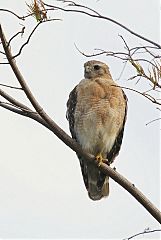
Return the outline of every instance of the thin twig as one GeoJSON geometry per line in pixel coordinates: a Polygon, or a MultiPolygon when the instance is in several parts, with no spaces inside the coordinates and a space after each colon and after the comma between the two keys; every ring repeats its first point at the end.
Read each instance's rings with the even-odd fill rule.
{"type": "Polygon", "coordinates": [[[156,121],[157,121],[161,120],[161,118],[157,118],[150,121],[151,122],[146,123],[146,127],[147,126],[152,123],[156,121]]]}
{"type": "Polygon", "coordinates": [[[19,19],[21,20],[25,20],[26,17],[23,17],[18,15],[14,12],[10,10],[6,9],[0,9],[0,11],[7,12],[13,15],[19,19]]]}
{"type": "Polygon", "coordinates": [[[88,54],[83,52],[79,49],[75,43],[74,44],[79,53],[81,53],[83,56],[88,57],[94,57],[102,55],[110,56],[113,57],[126,61],[129,59],[129,55],[127,53],[121,52],[117,52],[107,51],[100,49],[96,48],[93,50],[98,51],[99,51],[98,53],[88,54]],[[125,55],[127,57],[124,57],[125,55]],[[123,57],[121,57],[122,55],[123,57]]]}
{"type": "Polygon", "coordinates": [[[37,24],[31,32],[27,39],[27,40],[20,48],[18,53],[13,56],[13,58],[14,58],[18,57],[21,53],[23,49],[29,42],[33,34],[36,30],[40,24],[45,23],[51,21],[60,20],[62,19],[48,19],[48,20],[40,22],[37,23],[37,24]]]}
{"type": "Polygon", "coordinates": [[[124,240],[129,240],[138,236],[140,236],[146,234],[157,232],[161,232],[161,229],[157,229],[151,230],[147,229],[149,230],[145,229],[144,231],[133,235],[127,238],[123,239],[124,240]]]}
{"type": "Polygon", "coordinates": [[[8,46],[9,46],[11,42],[14,38],[20,34],[22,35],[24,33],[25,27],[24,25],[21,30],[21,31],[18,32],[12,36],[8,42],[8,46]]]}
{"type": "Polygon", "coordinates": [[[10,63],[6,62],[2,63],[4,62],[0,63],[0,65],[8,65],[10,63]]]}
{"type": "Polygon", "coordinates": [[[132,91],[140,95],[141,95],[149,100],[153,103],[158,104],[156,105],[161,105],[161,103],[156,100],[155,98],[150,95],[146,93],[143,93],[139,91],[138,90],[123,86],[113,85],[114,87],[118,87],[124,89],[132,91]]]}
{"type": "Polygon", "coordinates": [[[41,23],[42,22],[38,22],[37,24],[32,31],[28,37],[27,41],[21,46],[18,53],[13,56],[13,58],[14,58],[18,57],[21,53],[23,49],[29,42],[33,34],[38,27],[41,23]]]}
{"type": "Polygon", "coordinates": [[[18,106],[13,104],[13,103],[8,102],[4,102],[0,101],[1,104],[13,107],[13,108],[23,111],[21,112],[25,112],[25,114],[28,113],[38,114],[36,112],[25,108],[19,107],[18,106]]]}
{"type": "Polygon", "coordinates": [[[22,90],[22,88],[20,87],[15,87],[13,86],[0,83],[0,87],[1,86],[9,88],[18,90],[22,90]]]}
{"type": "Polygon", "coordinates": [[[115,80],[118,81],[121,79],[121,78],[124,72],[127,65],[127,61],[125,61],[122,69],[119,75],[119,77],[115,80]]]}
{"type": "Polygon", "coordinates": [[[0,90],[0,96],[1,96],[7,100],[8,101],[15,106],[16,106],[21,109],[24,109],[28,111],[32,111],[30,108],[18,101],[12,97],[4,91],[1,89],[0,90]]]}
{"type": "Polygon", "coordinates": [[[6,55],[5,54],[5,53],[1,51],[0,50],[0,54],[6,55]]]}

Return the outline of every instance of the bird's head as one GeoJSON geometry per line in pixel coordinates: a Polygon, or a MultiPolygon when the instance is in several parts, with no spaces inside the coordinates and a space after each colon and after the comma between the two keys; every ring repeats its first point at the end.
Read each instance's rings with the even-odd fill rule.
{"type": "Polygon", "coordinates": [[[111,73],[110,75],[109,67],[104,63],[99,61],[93,60],[89,61],[84,64],[84,77],[89,79],[91,78],[95,78],[103,76],[105,76],[105,75],[111,78],[111,73]]]}

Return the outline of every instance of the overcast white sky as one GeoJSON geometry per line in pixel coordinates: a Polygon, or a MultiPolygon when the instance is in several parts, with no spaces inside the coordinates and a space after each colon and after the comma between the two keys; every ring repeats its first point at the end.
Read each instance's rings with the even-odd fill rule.
{"type": "MultiPolygon", "coordinates": [[[[110,197],[94,203],[89,199],[83,183],[78,160],[74,152],[67,147],[49,131],[33,121],[0,109],[1,123],[0,129],[1,135],[0,184],[0,238],[69,238],[122,239],[142,231],[146,228],[156,229],[160,226],[145,209],[128,193],[112,180],[110,182],[110,197]]],[[[75,49],[74,42],[83,51],[92,53],[94,48],[98,48],[117,51],[123,49],[123,44],[117,34],[123,35],[131,46],[145,43],[130,35],[125,31],[111,23],[90,18],[86,16],[74,14],[57,13],[56,16],[62,17],[63,21],[42,24],[33,36],[29,45],[24,49],[23,53],[16,61],[26,80],[38,100],[45,110],[65,131],[69,133],[68,124],[65,118],[66,104],[69,93],[83,77],[83,63],[88,60],[75,49]]],[[[155,106],[142,97],[130,92],[126,92],[128,99],[128,116],[122,148],[114,164],[119,172],[131,181],[158,207],[160,203],[160,173],[159,150],[160,146],[159,137],[159,122],[146,126],[147,122],[159,116],[155,106]]],[[[139,33],[159,43],[159,0],[137,0],[133,1],[125,0],[107,0],[96,1],[80,1],[102,13],[117,20],[139,33]]],[[[0,20],[8,38],[20,29],[21,21],[6,13],[1,13],[0,20]]],[[[15,11],[21,15],[26,15],[25,1],[19,0],[6,0],[1,2],[0,8],[7,8],[15,11]]],[[[120,61],[104,56],[96,58],[108,63],[114,79],[118,78],[123,66],[120,61]]],[[[9,84],[16,85],[16,80],[8,66],[1,66],[0,82],[9,84]]],[[[131,73],[131,68],[127,68],[119,84],[130,87],[135,87],[135,83],[127,81],[131,73]]],[[[26,36],[35,25],[34,18],[26,22],[26,36]]],[[[12,47],[13,52],[17,52],[19,46],[25,38],[15,41],[12,47]]],[[[158,234],[144,235],[144,239],[160,239],[158,234]]],[[[20,93],[17,97],[27,103],[24,97],[20,93]]],[[[9,91],[13,96],[17,96],[16,91],[9,91]]],[[[48,4],[56,2],[48,0],[48,4]]]]}

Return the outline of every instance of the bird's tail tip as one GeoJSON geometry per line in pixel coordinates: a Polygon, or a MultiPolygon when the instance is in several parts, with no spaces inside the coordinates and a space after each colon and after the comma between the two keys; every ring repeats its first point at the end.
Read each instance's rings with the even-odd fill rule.
{"type": "Polygon", "coordinates": [[[101,189],[98,189],[97,185],[96,184],[92,184],[91,182],[89,189],[88,190],[88,194],[90,199],[96,201],[102,199],[104,197],[108,197],[109,195],[109,177],[106,177],[105,181],[101,189]]]}

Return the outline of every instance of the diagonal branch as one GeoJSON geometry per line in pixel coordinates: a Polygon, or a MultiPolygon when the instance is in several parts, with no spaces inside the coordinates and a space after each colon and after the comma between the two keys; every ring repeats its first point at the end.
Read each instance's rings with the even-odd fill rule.
{"type": "MultiPolygon", "coordinates": [[[[11,14],[15,16],[16,17],[21,20],[25,20],[25,17],[22,16],[22,17],[18,15],[14,12],[10,10],[6,9],[2,9],[1,7],[0,11],[6,12],[11,14]]],[[[31,15],[31,14],[30,13],[30,15],[31,15]]]]}
{"type": "Polygon", "coordinates": [[[69,2],[68,6],[77,7],[79,8],[77,9],[69,9],[57,6],[44,3],[44,5],[53,9],[53,10],[57,9],[66,12],[70,12],[79,13],[90,16],[91,17],[106,20],[111,22],[119,26],[127,31],[133,35],[145,41],[150,43],[155,46],[159,49],[161,49],[161,45],[139,34],[135,32],[129,28],[117,21],[113,19],[102,15],[97,12],[91,8],[87,7],[83,5],[77,4],[71,1],[67,1],[61,0],[60,1],[64,3],[64,2],[68,3],[69,2]],[[80,9],[83,8],[87,10],[90,10],[90,12],[85,11],[80,9]],[[70,3],[71,2],[71,5],[70,3]]]}
{"type": "Polygon", "coordinates": [[[22,88],[17,87],[5,84],[0,83],[0,87],[1,86],[9,88],[18,90],[22,90],[22,88]]]}
{"type": "MultiPolygon", "coordinates": [[[[130,182],[124,177],[115,170],[111,168],[111,167],[104,163],[103,163],[99,166],[102,171],[107,175],[108,175],[116,182],[129,192],[134,198],[144,206],[147,210],[157,221],[161,223],[161,214],[159,210],[146,198],[140,190],[135,187],[135,185],[130,182]]],[[[4,103],[0,103],[0,106],[4,108],[13,112],[32,119],[38,122],[53,132],[53,128],[49,125],[36,113],[28,111],[22,111],[4,103]]],[[[62,137],[66,138],[66,136],[68,137],[69,141],[67,145],[70,147],[71,143],[73,147],[72,149],[76,152],[80,154],[84,157],[89,161],[91,161],[98,166],[98,163],[94,157],[94,156],[88,154],[82,151],[82,150],[78,144],[65,133],[62,137]]],[[[57,131],[62,132],[64,132],[59,126],[57,130],[57,131]]]]}
{"type": "Polygon", "coordinates": [[[52,131],[52,132],[68,146],[74,151],[83,157],[88,161],[90,161],[97,165],[105,174],[110,176],[112,179],[118,183],[125,189],[138,201],[144,206],[147,210],[157,221],[161,223],[161,213],[136,187],[120,174],[114,170],[109,166],[107,164],[103,163],[99,166],[99,164],[95,158],[95,157],[83,151],[79,144],[77,143],[58,126],[47,114],[42,108],[33,95],[21,73],[18,68],[15,61],[12,56],[10,48],[8,48],[6,40],[1,27],[0,28],[0,36],[5,53],[11,67],[18,81],[30,102],[36,111],[36,114],[28,111],[26,109],[25,114],[18,113],[18,109],[16,110],[11,107],[13,106],[4,106],[4,104],[1,104],[2,107],[9,108],[7,109],[17,113],[31,118],[42,124],[52,131]]]}
{"type": "Polygon", "coordinates": [[[34,120],[42,125],[52,131],[51,127],[35,112],[34,112],[27,110],[20,109],[14,106],[10,105],[7,103],[0,102],[0,107],[1,107],[15,113],[25,117],[32,118],[30,119],[34,120]]]}
{"type": "Polygon", "coordinates": [[[113,85],[114,87],[118,87],[124,89],[132,91],[140,95],[141,95],[146,98],[153,103],[159,105],[161,105],[161,103],[157,101],[154,97],[150,95],[145,92],[141,92],[135,89],[129,88],[130,87],[121,86],[117,85],[119,86],[113,85]]]}
{"type": "Polygon", "coordinates": [[[21,109],[22,109],[29,111],[33,111],[25,105],[15,99],[8,94],[4,91],[1,89],[0,90],[0,96],[1,96],[11,103],[12,104],[17,107],[21,109]]]}

